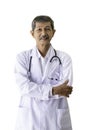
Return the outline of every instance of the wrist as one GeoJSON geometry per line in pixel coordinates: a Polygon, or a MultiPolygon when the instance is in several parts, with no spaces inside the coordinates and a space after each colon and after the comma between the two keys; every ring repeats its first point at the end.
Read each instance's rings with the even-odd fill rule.
{"type": "Polygon", "coordinates": [[[52,95],[55,95],[55,87],[53,87],[52,90],[52,95]]]}

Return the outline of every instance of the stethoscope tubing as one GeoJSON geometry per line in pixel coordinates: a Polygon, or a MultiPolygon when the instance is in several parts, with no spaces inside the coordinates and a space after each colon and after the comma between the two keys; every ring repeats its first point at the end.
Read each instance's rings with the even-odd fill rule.
{"type": "MultiPolygon", "coordinates": [[[[57,56],[57,53],[55,49],[54,50],[55,55],[50,59],[50,64],[52,62],[54,58],[57,58],[59,61],[59,65],[62,65],[61,59],[57,56]]],[[[29,68],[28,72],[32,71],[31,70],[31,68],[32,56],[30,56],[29,68]]]]}

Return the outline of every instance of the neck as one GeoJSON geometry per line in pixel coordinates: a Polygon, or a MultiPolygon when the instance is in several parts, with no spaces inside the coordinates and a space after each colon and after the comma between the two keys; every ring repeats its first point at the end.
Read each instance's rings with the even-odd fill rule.
{"type": "Polygon", "coordinates": [[[47,46],[45,46],[37,47],[40,53],[43,57],[45,57],[48,50],[50,46],[50,44],[47,46]]]}

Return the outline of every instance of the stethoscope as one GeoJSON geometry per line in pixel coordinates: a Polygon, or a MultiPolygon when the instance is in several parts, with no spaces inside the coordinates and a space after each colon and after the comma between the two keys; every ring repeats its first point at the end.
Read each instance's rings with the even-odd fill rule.
{"type": "MultiPolygon", "coordinates": [[[[50,59],[50,63],[52,63],[56,58],[59,62],[59,65],[62,65],[61,59],[57,56],[57,53],[55,49],[54,50],[55,55],[50,59]]],[[[31,69],[32,56],[30,56],[29,68],[28,73],[30,73],[31,69]]],[[[53,79],[52,77],[51,81],[53,79]]]]}

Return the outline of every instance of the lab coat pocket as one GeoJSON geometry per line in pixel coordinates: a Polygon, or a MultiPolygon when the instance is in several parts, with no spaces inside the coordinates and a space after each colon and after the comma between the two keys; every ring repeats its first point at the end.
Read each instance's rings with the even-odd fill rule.
{"type": "Polygon", "coordinates": [[[70,113],[69,114],[69,109],[57,109],[57,125],[59,129],[60,130],[72,130],[71,124],[70,113]]]}
{"type": "Polygon", "coordinates": [[[30,111],[29,113],[29,108],[23,107],[19,107],[18,112],[17,121],[16,122],[16,126],[15,130],[29,130],[30,126],[30,122],[28,121],[30,121],[29,117],[30,119],[30,113],[29,115],[30,111]]]}

